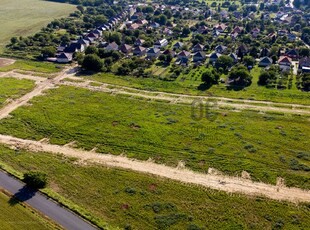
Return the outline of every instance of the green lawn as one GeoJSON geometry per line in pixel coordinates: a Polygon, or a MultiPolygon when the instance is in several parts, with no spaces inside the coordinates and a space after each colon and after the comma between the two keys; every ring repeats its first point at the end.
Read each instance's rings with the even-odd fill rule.
{"type": "MultiPolygon", "coordinates": [[[[83,77],[85,78],[107,83],[120,85],[153,91],[160,91],[184,94],[203,95],[234,98],[246,99],[271,101],[275,102],[294,103],[310,105],[310,93],[300,91],[296,87],[294,78],[292,89],[279,90],[275,89],[269,89],[265,87],[259,86],[257,84],[260,68],[255,66],[251,73],[253,77],[251,86],[238,91],[232,90],[228,90],[224,84],[215,85],[206,90],[198,90],[198,87],[202,84],[201,79],[201,75],[206,69],[206,67],[202,66],[182,74],[174,81],[164,81],[157,78],[138,78],[131,76],[116,76],[112,74],[108,74],[104,73],[85,76],[83,77]]],[[[162,75],[163,69],[152,67],[152,72],[156,74],[162,75]]],[[[225,78],[224,74],[222,77],[225,78]]]]}
{"type": "Polygon", "coordinates": [[[47,74],[56,73],[60,71],[63,67],[60,65],[59,65],[52,63],[35,61],[27,60],[18,60],[13,64],[8,66],[0,67],[0,72],[7,72],[13,70],[18,70],[35,72],[47,74]]]}
{"type": "Polygon", "coordinates": [[[8,99],[14,99],[18,98],[32,90],[36,84],[32,81],[28,80],[21,79],[23,80],[7,77],[9,78],[0,78],[0,108],[4,106],[6,103],[8,99]]]}
{"type": "Polygon", "coordinates": [[[32,210],[16,202],[17,201],[12,202],[8,196],[4,194],[0,190],[0,229],[7,230],[14,230],[27,229],[36,230],[55,229],[55,226],[54,226],[46,220],[44,219],[32,210]]]}
{"type": "Polygon", "coordinates": [[[146,160],[152,157],[156,162],[177,165],[180,160],[185,161],[187,166],[195,170],[207,171],[209,167],[213,167],[232,175],[240,174],[242,170],[248,171],[254,180],[275,183],[277,175],[285,178],[288,185],[310,189],[310,180],[309,169],[310,165],[309,138],[310,134],[309,117],[274,113],[263,114],[250,111],[236,112],[232,110],[221,110],[218,114],[211,110],[218,118],[212,122],[207,119],[196,121],[191,118],[191,106],[152,102],[142,99],[132,99],[122,96],[110,96],[109,94],[62,86],[57,89],[50,90],[45,96],[37,97],[30,102],[32,106],[22,107],[12,113],[12,117],[0,121],[0,133],[7,134],[23,138],[39,140],[46,137],[50,139],[51,143],[65,144],[75,140],[78,147],[90,150],[96,147],[101,153],[124,154],[130,157],[146,160]]]}
{"type": "Polygon", "coordinates": [[[152,176],[123,170],[88,164],[80,164],[74,159],[70,159],[60,155],[56,156],[46,153],[33,153],[20,150],[14,151],[0,145],[0,161],[4,162],[20,172],[25,172],[29,170],[38,170],[48,174],[49,184],[45,191],[57,193],[65,199],[75,203],[74,208],[87,209],[89,218],[100,218],[103,222],[107,222],[106,226],[117,226],[124,229],[234,229],[307,229],[310,224],[309,205],[298,205],[274,201],[263,198],[249,198],[239,195],[229,195],[223,192],[177,183],[173,181],[152,176]]]}
{"type": "Polygon", "coordinates": [[[0,10],[0,19],[1,23],[0,38],[0,50],[5,47],[8,43],[11,37],[16,36],[22,36],[24,37],[33,34],[38,31],[54,19],[63,17],[68,15],[75,10],[75,5],[57,3],[48,1],[40,0],[0,0],[1,9],[0,10]]]}

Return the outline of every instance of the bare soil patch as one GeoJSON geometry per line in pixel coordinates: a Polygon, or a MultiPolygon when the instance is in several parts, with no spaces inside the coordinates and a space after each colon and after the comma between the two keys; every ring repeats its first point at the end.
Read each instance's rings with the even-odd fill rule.
{"type": "Polygon", "coordinates": [[[14,61],[16,60],[4,58],[0,58],[0,67],[2,67],[10,65],[16,62],[14,61]]]}

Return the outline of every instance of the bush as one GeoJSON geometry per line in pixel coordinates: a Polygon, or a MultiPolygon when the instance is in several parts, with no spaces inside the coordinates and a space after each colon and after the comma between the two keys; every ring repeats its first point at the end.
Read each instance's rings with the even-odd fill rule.
{"type": "Polygon", "coordinates": [[[29,172],[24,174],[24,180],[23,180],[28,186],[39,189],[46,187],[47,183],[47,175],[45,173],[33,171],[31,171],[29,172]]]}

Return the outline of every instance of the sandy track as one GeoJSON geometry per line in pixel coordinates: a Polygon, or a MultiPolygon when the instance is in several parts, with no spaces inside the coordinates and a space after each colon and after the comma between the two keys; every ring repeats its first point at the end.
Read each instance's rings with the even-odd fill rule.
{"type": "Polygon", "coordinates": [[[0,67],[1,67],[13,64],[14,62],[15,64],[15,60],[6,58],[0,58],[0,67]]]}
{"type": "MultiPolygon", "coordinates": [[[[66,77],[71,75],[74,74],[74,69],[65,69],[56,77],[52,79],[46,79],[42,80],[40,77],[39,81],[34,89],[20,98],[13,100],[8,104],[0,110],[0,120],[6,117],[13,111],[19,107],[24,105],[32,99],[33,97],[41,95],[45,90],[55,87],[56,84],[59,84],[60,81],[66,77]]],[[[29,79],[33,78],[38,80],[38,77],[30,76],[28,76],[29,79]]],[[[17,75],[12,75],[13,77],[18,75],[16,74],[17,75]]]]}
{"type": "Polygon", "coordinates": [[[270,102],[256,101],[235,99],[223,98],[209,97],[197,96],[174,94],[170,93],[156,92],[152,92],[125,87],[117,87],[113,88],[113,85],[107,84],[103,84],[100,86],[93,86],[89,84],[93,81],[76,82],[64,81],[60,83],[63,85],[78,87],[87,89],[91,90],[123,95],[127,95],[131,96],[140,97],[153,100],[163,100],[172,103],[176,104],[180,103],[184,104],[191,104],[195,100],[202,100],[214,99],[216,100],[215,107],[221,108],[222,107],[228,107],[240,110],[248,109],[262,112],[266,112],[270,111],[277,112],[289,113],[310,115],[310,106],[294,104],[276,103],[270,102]],[[286,107],[280,107],[281,106],[286,106],[286,107]],[[288,106],[292,108],[288,108],[288,106]]]}
{"type": "Polygon", "coordinates": [[[9,71],[11,72],[5,72],[0,74],[0,78],[8,78],[25,79],[34,81],[38,84],[39,82],[43,82],[43,81],[47,80],[47,78],[30,75],[27,75],[19,73],[14,71],[9,71]]]}
{"type": "Polygon", "coordinates": [[[0,143],[37,152],[46,152],[56,154],[62,154],[69,157],[75,157],[83,161],[93,162],[111,167],[116,167],[154,175],[171,179],[176,181],[198,185],[208,188],[219,190],[231,193],[238,193],[253,196],[264,196],[271,199],[294,202],[310,202],[310,191],[303,190],[298,188],[289,188],[282,186],[278,186],[256,182],[236,177],[232,177],[220,175],[203,174],[182,168],[175,168],[162,165],[147,161],[132,160],[122,156],[118,156],[107,154],[99,154],[92,151],[84,151],[79,149],[75,149],[67,146],[61,146],[44,143],[36,141],[26,140],[4,135],[0,135],[0,143]]]}
{"type": "Polygon", "coordinates": [[[8,105],[0,111],[0,119],[6,117],[10,112],[23,105],[35,96],[40,95],[45,90],[53,87],[57,85],[65,85],[83,88],[95,91],[99,91],[108,93],[126,95],[136,97],[140,97],[152,100],[163,100],[175,104],[191,104],[195,100],[210,101],[215,101],[215,107],[220,108],[227,107],[232,109],[241,110],[247,109],[262,112],[278,112],[300,114],[310,115],[310,106],[306,105],[283,103],[278,103],[265,101],[261,101],[240,99],[236,99],[221,97],[198,96],[190,95],[149,91],[127,87],[87,80],[79,77],[75,77],[74,75],[78,69],[76,67],[71,69],[62,71],[59,75],[52,79],[48,79],[31,75],[23,74],[13,71],[6,73],[0,73],[0,77],[12,77],[20,79],[27,79],[36,81],[37,86],[33,91],[8,105]],[[65,78],[80,81],[78,82],[66,81],[65,78]],[[93,86],[91,83],[99,84],[101,86],[93,86]]]}

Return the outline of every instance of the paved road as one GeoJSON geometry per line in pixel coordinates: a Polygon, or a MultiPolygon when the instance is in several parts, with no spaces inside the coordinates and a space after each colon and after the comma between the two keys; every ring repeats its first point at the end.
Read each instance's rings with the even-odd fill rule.
{"type": "Polygon", "coordinates": [[[37,192],[24,186],[24,184],[18,180],[12,177],[0,170],[0,186],[12,194],[14,194],[18,198],[42,213],[66,229],[73,230],[94,230],[97,229],[79,217],[46,197],[39,192],[37,192]]]}

